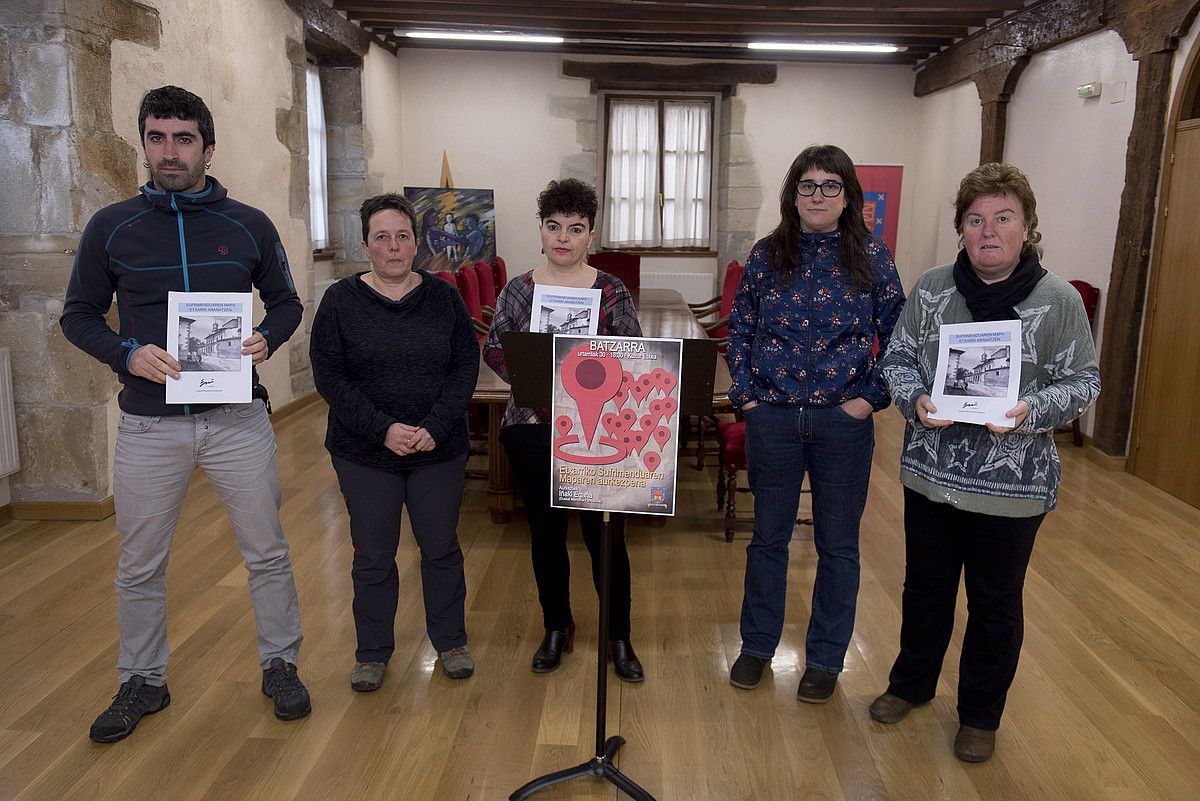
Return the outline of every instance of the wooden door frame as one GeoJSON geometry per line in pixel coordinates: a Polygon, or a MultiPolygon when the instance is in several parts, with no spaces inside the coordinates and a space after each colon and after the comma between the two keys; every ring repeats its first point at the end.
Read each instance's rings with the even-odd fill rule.
{"type": "MultiPolygon", "coordinates": [[[[1149,339],[1155,320],[1163,254],[1163,241],[1166,230],[1164,211],[1170,213],[1167,207],[1174,169],[1173,158],[1178,131],[1182,122],[1180,118],[1185,102],[1196,103],[1200,90],[1200,37],[1193,44],[1180,77],[1179,88],[1172,103],[1161,167],[1161,180],[1155,224],[1156,235],[1152,249],[1149,280],[1146,297],[1148,302],[1142,323],[1133,416],[1126,469],[1131,474],[1135,473],[1139,451],[1140,433],[1148,400],[1145,368],[1149,354],[1149,339]]],[[[1186,127],[1200,127],[1200,119],[1195,119],[1194,124],[1186,127]]]]}

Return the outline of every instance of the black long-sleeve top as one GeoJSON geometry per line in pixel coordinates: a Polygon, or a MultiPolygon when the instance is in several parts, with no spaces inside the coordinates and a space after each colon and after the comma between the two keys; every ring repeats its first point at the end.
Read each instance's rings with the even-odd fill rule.
{"type": "Polygon", "coordinates": [[[329,286],[317,311],[311,331],[310,352],[316,389],[330,406],[325,446],[331,454],[362,465],[393,472],[447,460],[463,454],[468,448],[466,411],[478,378],[480,350],[467,309],[455,288],[421,270],[422,282],[399,302],[390,300],[363,283],[361,272],[329,286]],[[425,428],[437,444],[433,450],[400,457],[383,446],[387,431],[394,422],[425,428]]]}

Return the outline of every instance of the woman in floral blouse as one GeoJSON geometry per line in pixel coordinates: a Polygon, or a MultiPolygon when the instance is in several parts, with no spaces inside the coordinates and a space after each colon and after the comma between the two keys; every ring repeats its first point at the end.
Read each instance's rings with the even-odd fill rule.
{"type": "Polygon", "coordinates": [[[817,567],[806,644],[806,668],[797,691],[798,700],[822,704],[832,697],[853,630],[859,579],[859,524],[866,500],[874,442],[872,414],[888,406],[890,399],[874,354],[886,346],[905,299],[891,252],[864,226],[862,190],[849,155],[834,145],[809,146],[794,160],[781,186],[779,226],[752,249],[731,313],[728,359],[732,382],[729,398],[745,415],[749,483],[755,499],[755,521],[747,559],[741,621],[742,649],[729,674],[732,685],[748,690],[757,686],[780,641],[783,630],[789,549],[805,473],[811,485],[817,567]]]}

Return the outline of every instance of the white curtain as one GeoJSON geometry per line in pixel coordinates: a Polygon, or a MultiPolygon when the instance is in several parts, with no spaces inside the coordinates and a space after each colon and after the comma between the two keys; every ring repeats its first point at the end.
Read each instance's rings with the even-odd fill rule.
{"type": "Polygon", "coordinates": [[[306,70],[307,88],[308,153],[311,237],[313,250],[326,247],[328,243],[327,164],[326,131],[318,69],[309,63],[306,70]]]}
{"type": "Polygon", "coordinates": [[[608,188],[606,223],[608,230],[607,242],[611,247],[655,246],[659,243],[658,186],[658,126],[656,101],[621,100],[613,102],[610,107],[607,184],[608,188]]]}
{"type": "Polygon", "coordinates": [[[706,102],[688,102],[666,101],[664,105],[662,247],[707,247],[709,226],[710,160],[710,104],[706,102]]]}

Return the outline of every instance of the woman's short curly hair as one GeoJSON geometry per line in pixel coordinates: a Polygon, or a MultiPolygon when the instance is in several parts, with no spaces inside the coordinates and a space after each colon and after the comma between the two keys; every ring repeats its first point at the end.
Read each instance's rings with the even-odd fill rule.
{"type": "Polygon", "coordinates": [[[1043,251],[1039,244],[1042,236],[1037,230],[1038,219],[1036,211],[1036,199],[1027,177],[1017,168],[1011,164],[993,162],[983,164],[968,173],[961,181],[954,203],[955,210],[954,223],[955,229],[961,238],[963,231],[963,218],[970,207],[980,196],[1011,194],[1019,201],[1024,218],[1027,240],[1023,248],[1023,256],[1032,250],[1040,257],[1043,251]]]}
{"type": "Polygon", "coordinates": [[[543,221],[554,214],[573,214],[587,218],[590,228],[594,228],[599,205],[596,190],[590,184],[574,178],[569,178],[549,182],[544,190],[538,195],[538,218],[543,221]]]}

